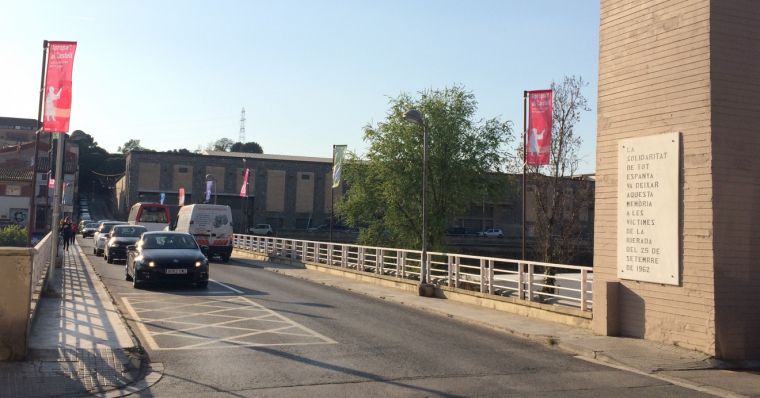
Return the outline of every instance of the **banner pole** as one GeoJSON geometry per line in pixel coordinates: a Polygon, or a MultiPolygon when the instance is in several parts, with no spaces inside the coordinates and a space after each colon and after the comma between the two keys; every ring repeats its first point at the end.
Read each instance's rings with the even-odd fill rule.
{"type": "Polygon", "coordinates": [[[31,193],[30,210],[27,227],[28,231],[28,240],[27,245],[31,247],[32,238],[36,225],[36,202],[37,178],[39,138],[43,123],[42,118],[46,63],[48,40],[43,40],[43,53],[41,71],[41,76],[38,107],[38,127],[35,133],[35,139],[34,152],[32,162],[31,193]]]}
{"type": "MultiPolygon", "coordinates": [[[[329,242],[332,242],[333,238],[332,233],[333,235],[333,226],[334,204],[334,181],[331,181],[331,207],[330,211],[329,230],[329,242]]],[[[332,155],[333,161],[333,170],[335,166],[335,145],[333,145],[333,151],[332,155]]],[[[333,175],[334,177],[334,172],[333,175]]]]}
{"type": "Polygon", "coordinates": [[[527,136],[526,111],[526,104],[528,92],[524,90],[523,97],[523,124],[524,128],[523,135],[523,162],[522,185],[522,221],[521,244],[521,259],[525,261],[526,247],[526,184],[527,162],[527,150],[526,146],[527,136]]]}
{"type": "Polygon", "coordinates": [[[58,248],[59,240],[58,225],[60,222],[61,200],[63,184],[63,165],[64,147],[65,143],[64,138],[65,133],[59,132],[57,136],[55,183],[53,205],[53,210],[51,228],[51,255],[50,253],[51,262],[49,268],[50,272],[48,280],[48,287],[47,291],[49,296],[57,297],[59,293],[57,292],[55,278],[56,271],[55,270],[58,266],[58,248]]]}

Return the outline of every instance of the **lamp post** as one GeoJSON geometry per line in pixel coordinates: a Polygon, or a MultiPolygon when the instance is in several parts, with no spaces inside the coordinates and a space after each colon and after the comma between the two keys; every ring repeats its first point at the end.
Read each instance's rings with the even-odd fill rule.
{"type": "Polygon", "coordinates": [[[243,224],[243,234],[248,234],[248,197],[249,193],[248,188],[249,190],[248,181],[248,173],[246,173],[247,159],[242,157],[243,167],[243,171],[245,179],[243,183],[245,187],[245,197],[241,199],[242,205],[241,203],[242,208],[243,224]]]}
{"type": "Polygon", "coordinates": [[[432,296],[433,292],[433,286],[427,282],[427,271],[428,267],[427,250],[427,170],[429,139],[428,126],[421,112],[415,109],[411,109],[403,114],[405,120],[421,126],[423,130],[423,161],[422,168],[423,170],[422,177],[422,250],[420,268],[420,282],[418,291],[420,296],[432,296]]]}

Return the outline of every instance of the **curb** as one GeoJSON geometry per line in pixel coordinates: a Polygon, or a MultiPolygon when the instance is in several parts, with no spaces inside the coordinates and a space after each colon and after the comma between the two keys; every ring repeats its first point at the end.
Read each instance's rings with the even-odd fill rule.
{"type": "Polygon", "coordinates": [[[146,360],[147,358],[145,351],[139,339],[127,320],[107,286],[102,280],[102,276],[91,263],[89,259],[82,249],[77,240],[75,245],[78,254],[89,271],[94,274],[116,310],[128,333],[134,346],[121,348],[130,354],[130,360],[131,364],[137,371],[129,383],[122,387],[104,392],[100,396],[122,396],[134,393],[145,389],[156,383],[163,375],[164,367],[162,363],[158,363],[154,364],[146,360]],[[137,388],[136,386],[146,384],[138,389],[132,390],[132,387],[137,388]]]}

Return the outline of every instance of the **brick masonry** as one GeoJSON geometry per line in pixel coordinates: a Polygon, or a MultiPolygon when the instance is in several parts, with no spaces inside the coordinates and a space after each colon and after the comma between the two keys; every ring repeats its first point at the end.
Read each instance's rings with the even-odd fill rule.
{"type": "Polygon", "coordinates": [[[760,251],[751,244],[760,232],[755,226],[760,214],[756,206],[759,184],[756,155],[760,139],[756,132],[760,96],[759,73],[760,47],[756,38],[760,27],[760,3],[748,1],[674,0],[641,1],[619,0],[602,0],[600,28],[595,245],[595,298],[606,281],[617,281],[617,144],[621,139],[673,132],[681,132],[679,241],[681,284],[676,286],[621,280],[614,308],[606,305],[605,300],[595,300],[595,317],[607,320],[612,312],[619,311],[619,334],[670,343],[725,358],[740,359],[760,357],[760,312],[752,309],[760,297],[760,275],[751,272],[760,251]]]}

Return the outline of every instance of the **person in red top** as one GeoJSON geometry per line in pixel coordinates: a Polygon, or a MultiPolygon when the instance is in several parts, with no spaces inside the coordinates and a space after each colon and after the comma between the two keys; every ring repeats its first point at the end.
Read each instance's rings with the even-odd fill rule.
{"type": "Polygon", "coordinates": [[[72,231],[71,238],[71,242],[69,243],[73,244],[75,243],[75,239],[76,235],[78,232],[78,224],[73,222],[71,224],[72,231]]]}

